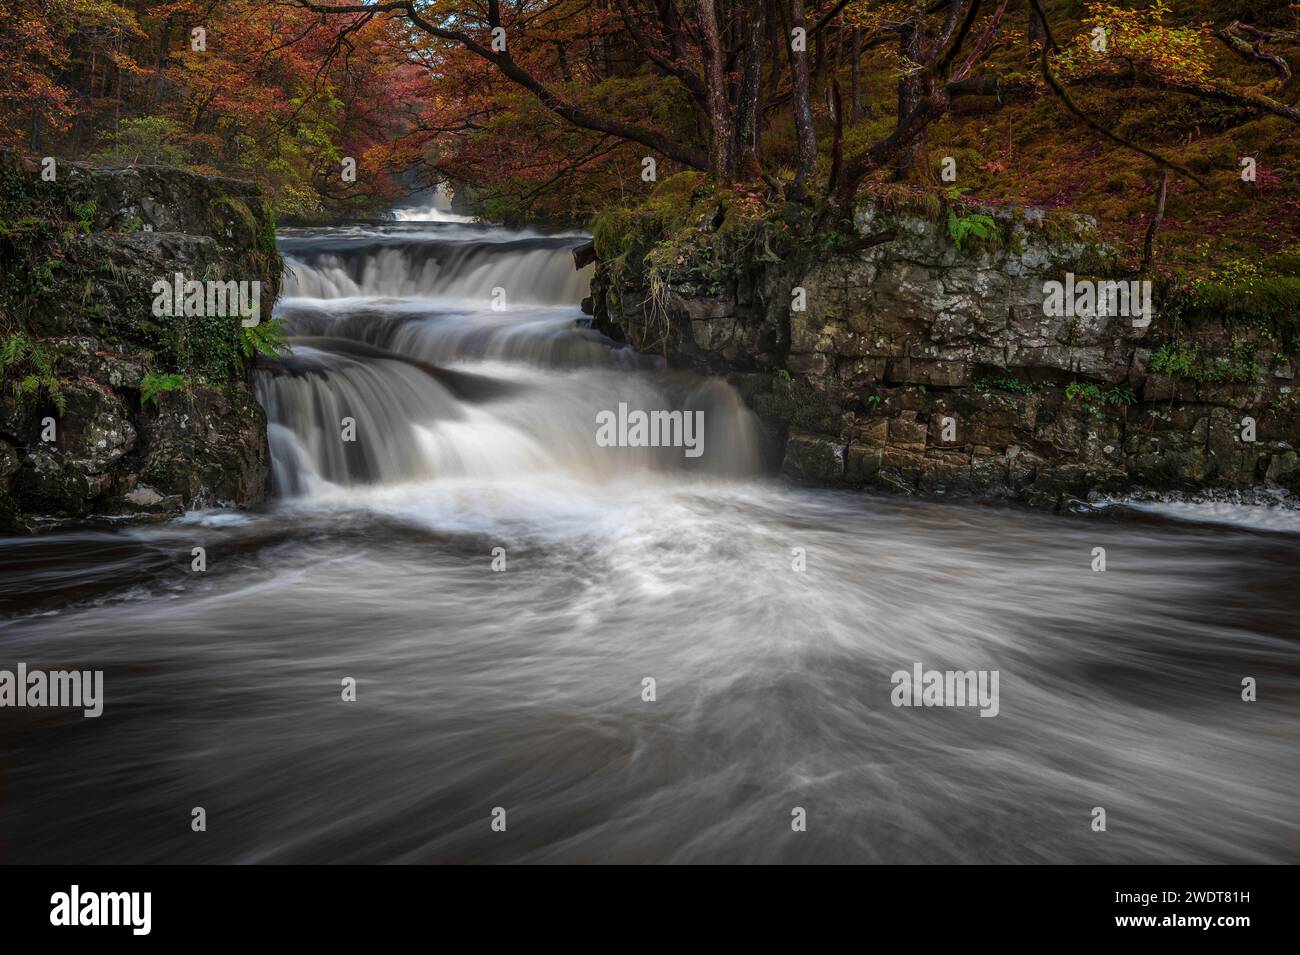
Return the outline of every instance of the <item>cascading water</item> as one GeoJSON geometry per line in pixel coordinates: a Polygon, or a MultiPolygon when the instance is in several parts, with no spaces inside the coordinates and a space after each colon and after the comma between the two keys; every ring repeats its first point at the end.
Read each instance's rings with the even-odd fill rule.
{"type": "Polygon", "coordinates": [[[1293,596],[1300,559],[1297,534],[1118,510],[1092,519],[792,488],[758,474],[756,422],[726,383],[668,372],[586,328],[577,306],[587,279],[572,268],[573,237],[537,237],[461,222],[414,222],[283,234],[288,276],[279,312],[292,336],[293,354],[258,371],[257,391],[269,417],[277,501],[262,513],[200,513],[166,526],[49,534],[0,547],[0,595],[14,611],[0,628],[10,658],[105,670],[106,704],[91,733],[80,718],[45,709],[0,720],[0,859],[17,862],[577,861],[1300,862],[1293,727],[1300,695],[1293,596]],[[703,412],[703,455],[692,459],[681,448],[605,447],[596,440],[598,415],[619,408],[703,412]],[[893,675],[916,668],[1000,673],[998,712],[894,706],[893,675]],[[192,806],[208,806],[210,830],[197,837],[187,829],[192,806]],[[508,831],[490,830],[494,806],[509,810],[508,831]],[[1258,680],[1258,701],[1241,701],[1242,678],[1258,680]],[[1107,572],[1090,569],[1094,547],[1107,549],[1107,572]],[[1108,812],[1108,832],[1092,831],[1095,806],[1108,812]],[[206,571],[192,571],[193,548],[206,552],[206,571]],[[792,831],[794,809],[806,811],[807,831],[792,831]]]}
{"type": "Polygon", "coordinates": [[[421,195],[413,196],[407,204],[394,210],[394,216],[399,221],[473,222],[475,217],[458,214],[452,211],[452,196],[445,184],[439,184],[436,188],[421,195]]]}
{"type": "Polygon", "coordinates": [[[660,373],[646,360],[585,327],[574,305],[585,293],[590,270],[575,271],[571,249],[583,239],[510,235],[494,229],[425,224],[283,238],[288,281],[278,312],[294,351],[284,362],[268,363],[257,382],[258,397],[268,413],[277,490],[284,494],[326,494],[339,487],[457,479],[608,481],[647,470],[692,470],[717,474],[750,474],[757,465],[757,425],[732,389],[718,381],[660,373]],[[695,416],[705,424],[700,456],[686,456],[681,447],[601,447],[597,441],[597,415],[622,407],[648,414],[657,410],[695,416]],[[347,420],[355,423],[344,441],[347,420]]]}

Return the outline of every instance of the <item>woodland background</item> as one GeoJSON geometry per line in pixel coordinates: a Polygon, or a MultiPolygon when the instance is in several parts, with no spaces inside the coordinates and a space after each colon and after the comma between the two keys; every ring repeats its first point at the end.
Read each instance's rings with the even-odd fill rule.
{"type": "Polygon", "coordinates": [[[1203,275],[1239,260],[1292,247],[1300,214],[1300,93],[1300,5],[1281,0],[1042,0],[1045,29],[1031,0],[994,3],[851,0],[543,0],[349,4],[272,0],[0,0],[0,143],[24,153],[111,163],[163,163],[255,180],[269,193],[279,216],[313,220],[374,215],[415,190],[449,181],[462,208],[508,224],[589,226],[595,217],[702,190],[725,190],[745,215],[777,215],[791,200],[822,206],[870,191],[1073,210],[1097,217],[1107,235],[1138,261],[1167,170],[1160,265],[1203,275]],[[945,84],[955,95],[901,147],[882,150],[920,100],[945,84]],[[791,57],[787,36],[800,23],[807,32],[807,55],[791,57]],[[492,58],[492,27],[503,29],[509,54],[492,58]],[[957,183],[940,179],[943,156],[957,160],[957,183]],[[339,175],[344,156],[358,161],[355,184],[339,175]],[[644,156],[657,159],[656,183],[641,178],[644,156]],[[1256,161],[1253,183],[1239,175],[1243,156],[1256,161]],[[1105,52],[1090,47],[1098,26],[1108,33],[1105,52]],[[204,28],[205,50],[191,48],[195,27],[204,28]],[[1045,63],[1070,101],[1048,86],[1045,63]]]}

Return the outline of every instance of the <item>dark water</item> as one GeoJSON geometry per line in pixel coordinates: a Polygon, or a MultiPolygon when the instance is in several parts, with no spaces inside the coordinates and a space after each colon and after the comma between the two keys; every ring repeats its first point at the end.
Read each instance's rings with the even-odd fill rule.
{"type": "Polygon", "coordinates": [[[575,324],[584,277],[572,274],[569,239],[539,239],[448,223],[285,236],[294,281],[280,309],[296,338],[294,357],[258,380],[271,419],[278,499],[257,514],[210,513],[162,526],[59,533],[0,543],[0,665],[104,670],[104,716],[54,709],[0,709],[0,860],[8,862],[398,862],[533,861],[814,862],[1300,862],[1297,750],[1300,535],[1278,515],[1231,511],[1192,521],[1117,509],[1089,518],[794,489],[757,475],[754,424],[726,385],[666,374],[575,324]],[[618,403],[703,410],[707,450],[693,462],[676,449],[602,449],[593,442],[595,412],[618,403]],[[999,711],[891,706],[891,673],[923,668],[999,671],[999,711]],[[359,440],[340,446],[337,420],[354,417],[359,440]],[[1258,680],[1258,702],[1240,700],[1242,677],[1258,680]],[[191,571],[192,547],[206,548],[207,572],[191,571]],[[191,809],[206,809],[207,832],[191,832],[191,809]],[[1091,831],[1093,807],[1106,808],[1107,831],[1091,831]],[[1107,548],[1107,572],[1090,569],[1097,546],[1107,548]],[[506,832],[491,830],[493,808],[507,810],[506,832]],[[492,288],[505,288],[507,308],[488,308],[492,288]],[[793,808],[806,810],[807,831],[791,831],[793,808]],[[346,677],[358,681],[356,702],[340,699],[346,677]],[[643,679],[655,679],[656,700],[642,701],[643,679]],[[506,570],[493,571],[493,548],[504,548],[506,570]]]}

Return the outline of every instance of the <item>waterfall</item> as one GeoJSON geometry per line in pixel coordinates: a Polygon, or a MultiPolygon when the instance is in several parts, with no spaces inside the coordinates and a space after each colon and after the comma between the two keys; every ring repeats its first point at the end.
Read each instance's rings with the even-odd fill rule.
{"type": "Polygon", "coordinates": [[[286,265],[285,292],[275,314],[285,325],[292,351],[280,361],[263,361],[255,387],[268,416],[276,492],[289,497],[336,493],[339,488],[469,479],[484,481],[556,477],[595,482],[682,471],[718,475],[751,474],[758,464],[758,424],[733,389],[723,382],[663,369],[659,360],[637,354],[595,331],[577,307],[589,288],[590,268],[575,270],[572,250],[584,237],[522,234],[488,227],[422,223],[287,233],[280,239],[286,265]],[[658,412],[703,423],[702,452],[697,458],[670,441],[609,447],[597,441],[597,417],[622,407],[648,415],[658,412]]]}
{"type": "Polygon", "coordinates": [[[576,271],[571,252],[583,239],[522,236],[502,239],[490,231],[477,229],[421,231],[378,236],[368,233],[283,240],[287,268],[283,297],[322,300],[388,298],[465,301],[485,306],[495,298],[506,305],[577,305],[587,289],[591,270],[576,271]]]}
{"type": "Polygon", "coordinates": [[[410,205],[394,210],[394,217],[399,221],[466,222],[473,222],[473,217],[462,215],[452,212],[452,197],[445,184],[441,184],[423,197],[413,197],[410,205]]]}

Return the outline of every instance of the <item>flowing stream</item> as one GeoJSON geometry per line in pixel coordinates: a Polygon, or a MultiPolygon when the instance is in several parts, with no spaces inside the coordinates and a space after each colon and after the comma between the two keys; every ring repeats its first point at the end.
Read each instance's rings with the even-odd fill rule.
{"type": "Polygon", "coordinates": [[[759,472],[759,425],[726,383],[669,371],[590,330],[577,307],[589,277],[572,266],[577,236],[542,236],[407,215],[413,221],[281,234],[289,275],[278,311],[292,335],[292,355],[258,372],[257,393],[269,416],[276,498],[255,513],[202,512],[165,525],[67,531],[0,541],[0,665],[104,670],[104,715],[53,709],[0,709],[0,862],[1300,862],[1296,581],[1300,578],[1300,527],[1236,524],[1223,515],[1114,508],[1088,518],[795,488],[759,472]],[[891,674],[923,669],[998,671],[998,715],[985,719],[976,707],[895,707],[891,674]],[[603,447],[596,439],[598,414],[626,408],[700,413],[702,454],[674,447],[603,447]],[[1257,680],[1258,701],[1241,700],[1244,677],[1257,680]],[[1107,571],[1092,571],[1093,548],[1107,549],[1107,571]],[[207,831],[191,831],[193,808],[206,810],[207,831]],[[192,571],[192,548],[202,546],[208,569],[192,571]],[[1093,831],[1094,808],[1106,809],[1107,831],[1093,831]],[[356,701],[342,700],[344,679],[356,680],[356,701]],[[491,827],[496,808],[506,809],[505,832],[491,827]]]}

